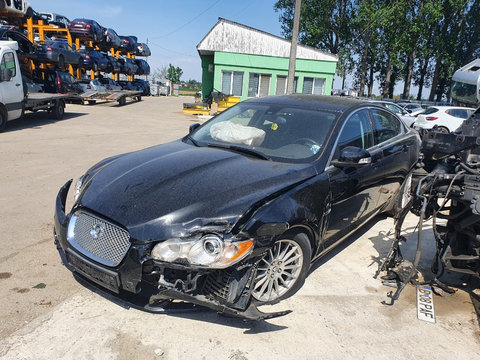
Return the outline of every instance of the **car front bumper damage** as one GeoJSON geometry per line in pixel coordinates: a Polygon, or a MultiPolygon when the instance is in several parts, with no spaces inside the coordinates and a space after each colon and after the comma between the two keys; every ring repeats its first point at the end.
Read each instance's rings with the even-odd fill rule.
{"type": "Polygon", "coordinates": [[[288,314],[291,310],[271,313],[263,313],[257,307],[252,297],[253,284],[258,263],[264,254],[261,252],[254,253],[251,257],[232,267],[220,270],[212,269],[194,269],[187,265],[160,262],[150,258],[152,243],[137,243],[133,241],[124,259],[118,266],[111,268],[98,263],[77,251],[67,240],[67,230],[70,217],[65,211],[66,198],[72,181],[70,180],[60,190],[56,199],[56,206],[54,220],[54,236],[56,245],[63,263],[81,283],[110,299],[118,299],[126,305],[152,312],[166,313],[190,310],[197,305],[209,308],[226,315],[252,320],[268,319],[288,314]],[[185,306],[184,302],[188,302],[191,306],[185,306]]]}

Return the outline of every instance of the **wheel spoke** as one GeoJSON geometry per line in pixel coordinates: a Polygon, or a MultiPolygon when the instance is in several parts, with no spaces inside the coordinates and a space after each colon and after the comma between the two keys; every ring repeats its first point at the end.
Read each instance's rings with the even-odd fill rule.
{"type": "Polygon", "coordinates": [[[268,288],[267,292],[268,292],[267,296],[268,300],[271,300],[272,299],[272,295],[274,280],[272,279],[270,280],[269,280],[268,284],[268,288]]]}
{"type": "Polygon", "coordinates": [[[290,279],[297,279],[297,276],[295,276],[291,274],[284,271],[280,274],[283,276],[284,275],[288,277],[290,279]]]}
{"type": "Polygon", "coordinates": [[[284,266],[285,266],[293,262],[301,257],[298,253],[296,256],[292,257],[291,258],[284,261],[284,266]]]}
{"type": "Polygon", "coordinates": [[[283,269],[286,270],[295,270],[299,268],[300,268],[302,267],[298,264],[294,264],[292,265],[284,266],[283,269]]]}
{"type": "Polygon", "coordinates": [[[267,279],[267,277],[262,275],[260,278],[261,279],[257,282],[256,283],[254,288],[256,289],[264,283],[265,283],[265,282],[267,279]]]}
{"type": "Polygon", "coordinates": [[[296,247],[292,247],[292,248],[282,259],[285,261],[289,259],[290,259],[290,258],[293,254],[297,252],[297,251],[296,247]]]}
{"type": "Polygon", "coordinates": [[[281,283],[282,283],[284,287],[288,289],[289,285],[288,284],[282,276],[281,276],[278,278],[281,283]]]}

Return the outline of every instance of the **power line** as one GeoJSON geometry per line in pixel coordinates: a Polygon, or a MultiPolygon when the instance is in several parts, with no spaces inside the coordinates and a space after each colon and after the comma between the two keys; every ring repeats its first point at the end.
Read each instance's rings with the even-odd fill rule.
{"type": "Polygon", "coordinates": [[[211,5],[202,12],[198,14],[193,18],[188,21],[176,29],[172,31],[171,32],[160,36],[153,37],[150,39],[156,39],[168,36],[174,33],[175,33],[191,23],[198,18],[208,11],[221,1],[223,0],[217,0],[211,5]]]}

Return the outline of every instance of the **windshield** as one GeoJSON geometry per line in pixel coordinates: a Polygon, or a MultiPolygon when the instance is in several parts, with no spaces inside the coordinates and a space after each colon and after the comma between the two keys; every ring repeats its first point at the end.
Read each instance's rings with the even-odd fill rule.
{"type": "MultiPolygon", "coordinates": [[[[463,103],[475,105],[480,104],[480,99],[477,95],[477,86],[475,85],[460,82],[456,81],[453,81],[452,84],[451,94],[453,99],[463,103]]],[[[479,94],[478,96],[480,96],[480,92],[479,94]]]]}
{"type": "Polygon", "coordinates": [[[216,146],[238,151],[243,149],[250,153],[256,153],[262,158],[288,162],[295,161],[308,161],[318,156],[321,152],[326,139],[338,114],[334,112],[321,110],[288,106],[249,103],[247,102],[238,104],[217,116],[199,128],[189,137],[199,146],[216,146]]]}

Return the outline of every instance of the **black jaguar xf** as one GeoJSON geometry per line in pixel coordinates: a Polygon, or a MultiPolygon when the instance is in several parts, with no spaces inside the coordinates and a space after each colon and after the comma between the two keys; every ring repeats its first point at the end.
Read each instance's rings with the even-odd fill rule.
{"type": "Polygon", "coordinates": [[[65,203],[71,180],[62,187],[57,197],[55,219],[55,240],[64,264],[80,278],[97,287],[151,309],[160,302],[175,300],[203,305],[227,314],[256,319],[279,315],[261,313],[255,306],[277,302],[294,294],[302,285],[312,262],[328,251],[378,213],[398,211],[407,197],[411,178],[409,174],[418,159],[420,144],[419,134],[406,126],[396,115],[385,108],[358,100],[327,96],[294,95],[246,100],[201,125],[192,125],[188,135],[177,141],[105,159],[91,168],[78,180],[74,189],[75,203],[70,212],[65,213],[65,203]]]}

